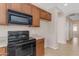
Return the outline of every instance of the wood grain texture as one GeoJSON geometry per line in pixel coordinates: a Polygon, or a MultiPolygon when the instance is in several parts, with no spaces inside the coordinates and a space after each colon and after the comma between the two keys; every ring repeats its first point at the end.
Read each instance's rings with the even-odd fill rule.
{"type": "Polygon", "coordinates": [[[14,10],[15,11],[22,12],[22,8],[21,3],[8,3],[8,9],[14,10]]]}
{"type": "Polygon", "coordinates": [[[0,56],[6,56],[7,54],[6,47],[2,47],[1,49],[0,47],[0,56]]]}
{"type": "Polygon", "coordinates": [[[37,27],[41,26],[40,25],[40,18],[39,9],[37,7],[33,6],[32,7],[32,15],[33,17],[32,26],[37,27]]]}
{"type": "Polygon", "coordinates": [[[39,8],[29,3],[7,3],[9,4],[3,3],[5,4],[0,4],[0,25],[7,25],[8,23],[8,9],[9,9],[23,13],[28,14],[33,16],[32,21],[32,26],[35,27],[40,27],[40,20],[41,18],[47,20],[51,21],[49,20],[51,20],[51,15],[48,11],[47,13],[46,11],[39,8]]]}
{"type": "Polygon", "coordinates": [[[36,41],[36,56],[44,56],[44,39],[40,39],[36,41]]]}
{"type": "Polygon", "coordinates": [[[0,4],[0,25],[6,25],[8,20],[7,17],[7,4],[1,3],[0,4]]]}
{"type": "Polygon", "coordinates": [[[41,9],[40,10],[40,18],[44,19],[45,20],[51,21],[51,14],[41,9]]]}
{"type": "Polygon", "coordinates": [[[23,4],[22,5],[22,9],[23,13],[25,13],[31,15],[32,15],[32,7],[29,3],[25,3],[23,4]]]}

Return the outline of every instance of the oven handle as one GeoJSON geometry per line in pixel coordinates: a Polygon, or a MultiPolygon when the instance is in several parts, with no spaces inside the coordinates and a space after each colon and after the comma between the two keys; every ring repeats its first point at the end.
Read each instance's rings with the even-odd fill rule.
{"type": "Polygon", "coordinates": [[[25,43],[16,44],[16,46],[20,46],[26,44],[31,44],[36,42],[27,42],[25,43]]]}

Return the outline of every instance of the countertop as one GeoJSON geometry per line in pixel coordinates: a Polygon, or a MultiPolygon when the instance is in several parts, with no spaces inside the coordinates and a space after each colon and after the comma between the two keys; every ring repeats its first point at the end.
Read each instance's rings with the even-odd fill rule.
{"type": "Polygon", "coordinates": [[[7,47],[8,42],[8,38],[6,37],[0,37],[0,47],[7,47]]]}
{"type": "MultiPolygon", "coordinates": [[[[7,47],[8,42],[8,38],[6,37],[0,37],[0,47],[7,47]]],[[[45,38],[44,37],[37,35],[32,35],[30,36],[36,39],[37,40],[45,38]]]]}
{"type": "Polygon", "coordinates": [[[36,39],[36,40],[43,39],[45,37],[38,35],[32,35],[30,36],[36,39]]]}

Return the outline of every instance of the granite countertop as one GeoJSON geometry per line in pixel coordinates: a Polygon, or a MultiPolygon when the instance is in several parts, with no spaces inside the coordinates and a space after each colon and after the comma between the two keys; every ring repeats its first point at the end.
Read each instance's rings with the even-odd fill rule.
{"type": "Polygon", "coordinates": [[[0,47],[7,47],[8,42],[8,38],[6,37],[0,37],[0,47]]]}
{"type": "Polygon", "coordinates": [[[38,35],[32,35],[30,36],[36,39],[36,40],[43,39],[45,37],[38,35]]]}
{"type": "MultiPolygon", "coordinates": [[[[0,47],[7,47],[8,42],[8,38],[6,37],[0,37],[0,47]]],[[[30,36],[36,39],[37,40],[45,38],[39,35],[32,35],[30,36]]]]}

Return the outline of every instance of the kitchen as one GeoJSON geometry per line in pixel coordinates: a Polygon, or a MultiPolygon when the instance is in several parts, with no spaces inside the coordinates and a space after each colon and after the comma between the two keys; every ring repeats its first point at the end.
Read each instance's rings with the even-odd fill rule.
{"type": "MultiPolygon", "coordinates": [[[[24,33],[25,31],[25,33],[29,31],[28,35],[26,36],[30,37],[35,38],[36,42],[35,46],[34,50],[35,49],[34,55],[37,56],[44,56],[45,54],[45,50],[44,52],[45,48],[44,50],[45,46],[46,43],[44,42],[46,41],[45,38],[46,37],[45,34],[49,34],[47,32],[49,31],[45,29],[48,29],[46,25],[41,25],[44,24],[49,24],[51,20],[51,13],[46,11],[47,10],[44,10],[32,4],[27,3],[21,4],[20,3],[18,4],[14,3],[16,4],[11,3],[13,4],[0,4],[0,17],[1,15],[0,20],[1,18],[0,24],[2,28],[1,30],[0,28],[0,30],[4,32],[7,33],[4,35],[4,34],[5,33],[1,34],[3,33],[1,32],[2,33],[0,34],[5,36],[2,36],[1,35],[2,38],[0,38],[0,51],[0,55],[6,56],[9,55],[9,51],[10,52],[14,53],[7,48],[7,47],[9,44],[9,32],[18,32],[16,31],[23,32],[24,33]],[[25,23],[25,18],[28,18],[26,22],[25,23]],[[16,17],[16,16],[20,16],[21,17],[16,17]],[[41,19],[44,21],[39,20],[41,19]],[[13,16],[14,18],[14,19],[12,18],[13,16]],[[17,20],[14,20],[15,18],[17,20]],[[23,20],[24,19],[24,21],[20,21],[23,20]],[[30,20],[31,21],[28,20],[29,18],[30,20]],[[44,34],[42,34],[43,31],[44,34]],[[41,26],[41,30],[40,28],[41,26]],[[39,36],[38,34],[39,32],[39,36]],[[44,33],[45,32],[47,33],[44,33]],[[2,39],[2,42],[1,40],[2,39]]],[[[17,55],[15,56],[19,55],[18,51],[16,54],[16,52],[12,55],[17,55]]],[[[25,56],[24,53],[23,55],[25,56]]],[[[15,33],[14,35],[16,35],[15,33]]],[[[21,53],[23,53],[22,51],[21,53]]]]}

